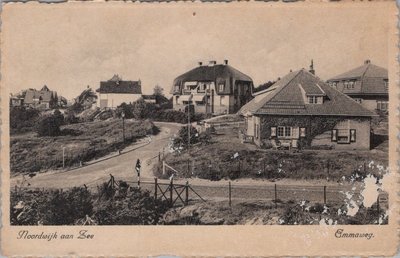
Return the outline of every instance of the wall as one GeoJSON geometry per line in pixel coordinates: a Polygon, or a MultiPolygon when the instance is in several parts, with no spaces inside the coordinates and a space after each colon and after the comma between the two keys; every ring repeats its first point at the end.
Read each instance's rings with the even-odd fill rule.
{"type": "Polygon", "coordinates": [[[107,107],[110,108],[115,108],[125,102],[127,104],[134,102],[141,98],[141,94],[113,94],[115,93],[107,94],[101,94],[100,92],[99,97],[99,101],[97,101],[98,108],[100,105],[101,100],[107,100],[107,107]]]}
{"type": "MultiPolygon", "coordinates": [[[[271,135],[271,127],[283,126],[300,127],[306,128],[306,137],[302,138],[299,138],[299,144],[303,147],[307,148],[308,147],[326,145],[331,146],[336,149],[370,149],[370,118],[355,118],[339,117],[317,116],[261,116],[259,121],[256,120],[256,124],[260,124],[260,139],[255,139],[255,145],[262,146],[263,142],[270,139],[271,135]],[[332,129],[344,129],[347,128],[356,130],[356,141],[348,144],[340,144],[331,141],[331,135],[332,129]]],[[[250,127],[250,121],[249,121],[247,129],[249,134],[255,129],[250,127]]]]}

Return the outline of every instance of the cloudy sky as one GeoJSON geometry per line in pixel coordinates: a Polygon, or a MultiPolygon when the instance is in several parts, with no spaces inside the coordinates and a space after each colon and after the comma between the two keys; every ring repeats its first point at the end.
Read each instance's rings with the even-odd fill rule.
{"type": "Polygon", "coordinates": [[[229,59],[229,64],[252,77],[256,85],[281,77],[293,69],[308,68],[310,60],[314,59],[315,71],[320,78],[326,79],[362,64],[365,59],[370,59],[374,64],[388,68],[388,19],[387,4],[377,2],[374,8],[369,8],[365,3],[344,5],[333,3],[309,6],[294,4],[241,3],[237,4],[166,4],[100,3],[30,4],[7,4],[3,10],[2,45],[2,85],[15,92],[28,88],[41,88],[45,83],[51,89],[68,98],[76,97],[88,84],[96,90],[100,81],[110,79],[115,73],[127,80],[141,79],[144,93],[151,93],[155,85],[159,84],[168,92],[175,77],[196,66],[198,61],[216,60],[220,64],[225,59],[229,59]]]}

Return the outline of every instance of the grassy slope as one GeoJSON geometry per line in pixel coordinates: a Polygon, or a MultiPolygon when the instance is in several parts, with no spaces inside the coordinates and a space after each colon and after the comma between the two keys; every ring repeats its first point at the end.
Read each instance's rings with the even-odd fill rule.
{"type": "Polygon", "coordinates": [[[122,148],[147,134],[153,134],[157,132],[157,129],[151,121],[141,121],[125,120],[125,126],[126,144],[123,143],[122,130],[122,121],[117,119],[113,119],[106,121],[98,121],[68,125],[61,128],[64,135],[56,137],[37,137],[35,133],[12,135],[10,139],[10,153],[11,173],[14,174],[22,172],[31,172],[62,167],[62,148],[65,147],[65,163],[66,167],[79,165],[80,161],[86,161],[103,156],[122,148]]]}
{"type": "Polygon", "coordinates": [[[380,169],[375,165],[382,165],[386,167],[388,164],[387,143],[382,143],[376,150],[370,151],[346,151],[324,150],[304,150],[300,152],[295,152],[271,150],[262,150],[257,148],[251,144],[242,144],[235,133],[226,130],[221,134],[213,137],[213,142],[209,145],[202,145],[192,146],[190,153],[186,151],[178,155],[174,154],[170,154],[166,156],[166,162],[180,172],[177,176],[184,177],[196,176],[201,178],[212,179],[248,177],[255,178],[281,178],[304,179],[325,179],[338,180],[344,176],[349,177],[355,174],[356,171],[364,172],[364,164],[366,167],[366,172],[378,174],[380,169]],[[232,158],[236,151],[240,156],[235,159],[232,158]],[[375,162],[369,166],[371,161],[375,162]]]}

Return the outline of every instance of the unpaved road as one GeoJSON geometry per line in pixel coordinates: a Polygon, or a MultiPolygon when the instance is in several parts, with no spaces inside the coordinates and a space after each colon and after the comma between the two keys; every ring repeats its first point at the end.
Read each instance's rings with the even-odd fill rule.
{"type": "MultiPolygon", "coordinates": [[[[153,178],[151,170],[152,164],[148,163],[156,160],[155,156],[167,146],[172,136],[177,132],[181,126],[177,124],[165,123],[155,123],[160,129],[160,133],[152,138],[146,138],[141,141],[134,150],[106,160],[69,171],[50,171],[38,174],[35,177],[27,179],[31,187],[48,188],[67,188],[77,186],[90,185],[102,182],[108,180],[111,173],[118,180],[137,180],[136,172],[134,169],[137,159],[140,159],[142,164],[141,175],[142,179],[153,178]]],[[[18,176],[11,178],[11,188],[22,183],[22,176],[18,176]]]]}

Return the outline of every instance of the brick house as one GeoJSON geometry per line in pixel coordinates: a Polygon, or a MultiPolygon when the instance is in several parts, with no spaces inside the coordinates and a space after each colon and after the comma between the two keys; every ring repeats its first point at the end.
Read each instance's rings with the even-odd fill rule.
{"type": "Polygon", "coordinates": [[[142,97],[141,84],[141,80],[135,81],[123,81],[118,75],[114,75],[110,80],[106,81],[100,81],[100,88],[96,90],[98,95],[98,99],[97,106],[102,109],[108,108],[113,109],[124,103],[128,104],[136,101],[142,97]]]}
{"type": "Polygon", "coordinates": [[[208,65],[204,65],[199,61],[199,66],[179,76],[174,80],[172,89],[170,93],[173,94],[173,109],[183,111],[187,109],[188,105],[197,113],[203,113],[215,115],[233,113],[235,113],[252,98],[253,86],[253,82],[251,78],[228,64],[228,60],[225,60],[223,64],[217,64],[216,61],[210,61],[208,65]]]}
{"type": "Polygon", "coordinates": [[[375,65],[370,62],[370,60],[366,60],[362,66],[356,68],[327,80],[330,86],[349,96],[366,108],[372,111],[379,111],[388,112],[388,101],[389,97],[388,88],[388,70],[384,68],[375,65]]]}
{"type": "Polygon", "coordinates": [[[303,69],[288,74],[266,90],[256,93],[253,100],[243,106],[239,112],[245,119],[245,128],[243,132],[243,137],[259,146],[267,146],[274,147],[283,146],[297,148],[308,148],[317,146],[321,148],[350,149],[370,149],[370,124],[371,118],[374,114],[349,97],[330,86],[314,75],[313,71],[309,72],[303,69]]]}

